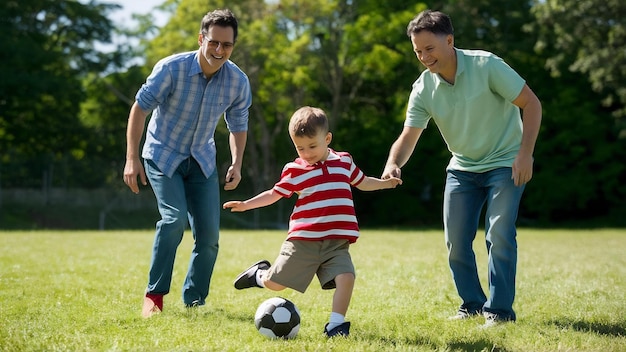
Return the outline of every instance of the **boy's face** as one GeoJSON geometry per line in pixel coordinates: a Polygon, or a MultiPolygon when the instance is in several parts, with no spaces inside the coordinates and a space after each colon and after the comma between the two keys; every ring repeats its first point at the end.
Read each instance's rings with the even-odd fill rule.
{"type": "Polygon", "coordinates": [[[310,165],[312,165],[318,162],[326,160],[328,153],[328,147],[332,139],[332,135],[329,131],[328,133],[318,132],[315,137],[300,136],[290,135],[299,157],[310,165]]]}

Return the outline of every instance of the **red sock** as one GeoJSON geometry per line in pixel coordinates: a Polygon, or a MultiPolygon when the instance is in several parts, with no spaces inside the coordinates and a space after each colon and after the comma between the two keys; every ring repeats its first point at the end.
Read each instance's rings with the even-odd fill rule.
{"type": "Polygon", "coordinates": [[[163,309],[163,295],[156,294],[146,293],[146,297],[152,300],[157,307],[162,311],[163,309]]]}

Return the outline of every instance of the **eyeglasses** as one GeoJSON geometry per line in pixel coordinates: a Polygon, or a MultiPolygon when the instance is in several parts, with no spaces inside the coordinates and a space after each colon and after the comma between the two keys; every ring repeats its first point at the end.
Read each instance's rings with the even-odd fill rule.
{"type": "Polygon", "coordinates": [[[216,49],[219,47],[226,51],[232,50],[234,46],[234,43],[230,42],[223,42],[212,40],[205,36],[204,35],[204,40],[208,41],[207,42],[207,46],[212,49],[216,49]]]}

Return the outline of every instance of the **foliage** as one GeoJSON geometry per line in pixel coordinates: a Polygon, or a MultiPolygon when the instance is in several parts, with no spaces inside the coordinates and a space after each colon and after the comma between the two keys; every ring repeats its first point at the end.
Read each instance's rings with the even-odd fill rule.
{"type": "Polygon", "coordinates": [[[88,180],[92,180],[92,185],[96,186],[103,183],[112,184],[118,184],[121,179],[125,161],[123,157],[126,153],[125,140],[127,121],[130,108],[134,101],[134,97],[140,85],[144,82],[148,72],[144,66],[134,66],[129,68],[124,72],[113,73],[105,77],[94,74],[88,76],[83,80],[84,90],[88,98],[81,104],[81,110],[79,116],[81,122],[90,132],[86,138],[92,142],[86,144],[86,154],[97,156],[104,162],[109,161],[107,168],[111,172],[103,172],[98,168],[93,168],[83,176],[88,180]]]}
{"type": "Polygon", "coordinates": [[[555,76],[559,76],[568,71],[581,73],[586,76],[593,90],[604,95],[603,104],[611,110],[618,119],[618,127],[621,131],[621,137],[626,139],[626,67],[626,2],[619,0],[549,0],[539,2],[533,9],[536,20],[531,27],[540,35],[540,39],[536,44],[538,50],[548,53],[549,58],[544,66],[555,76]]]}
{"type": "MultiPolygon", "coordinates": [[[[0,137],[1,163],[12,163],[30,159],[41,161],[35,167],[10,173],[5,172],[4,184],[11,185],[10,178],[17,177],[23,172],[37,175],[39,181],[42,174],[49,173],[52,163],[69,159],[81,160],[84,156],[85,140],[81,137],[88,133],[77,119],[79,103],[84,97],[79,77],[86,72],[103,70],[108,66],[109,57],[94,50],[94,42],[99,41],[106,42],[110,40],[111,23],[105,16],[115,5],[84,5],[75,1],[60,1],[30,0],[19,1],[8,0],[0,5],[0,25],[2,29],[0,60],[0,137]]],[[[8,167],[9,171],[13,172],[14,167],[8,167]]]]}
{"type": "MultiPolygon", "coordinates": [[[[0,5],[1,46],[13,49],[0,52],[0,179],[2,187],[48,188],[53,187],[107,187],[112,193],[124,188],[121,178],[129,103],[157,60],[176,52],[196,50],[200,19],[209,10],[228,7],[237,15],[241,30],[231,59],[249,75],[253,94],[243,180],[238,190],[222,194],[222,198],[235,199],[247,198],[274,185],[284,164],[296,156],[286,130],[288,118],[301,105],[314,105],[325,109],[331,120],[334,149],[349,151],[366,175],[380,176],[390,147],[402,128],[407,99],[413,82],[424,68],[418,63],[405,32],[410,19],[428,6],[451,14],[457,47],[487,49],[502,57],[524,77],[543,103],[544,118],[535,154],[535,174],[525,193],[520,211],[521,222],[538,225],[603,218],[621,220],[624,213],[626,141],[619,117],[624,107],[623,90],[625,59],[623,4],[616,0],[566,0],[532,1],[454,0],[429,2],[324,0],[236,1],[166,0],[154,10],[172,14],[167,24],[157,29],[150,14],[135,17],[140,23],[134,28],[113,28],[106,15],[118,6],[93,2],[31,0],[9,0],[0,5]],[[111,53],[99,53],[94,46],[95,41],[107,42],[113,33],[140,39],[135,47],[121,46],[111,53]],[[146,65],[133,66],[133,56],[145,59],[146,65]]],[[[394,190],[353,193],[361,226],[365,227],[441,226],[442,191],[449,154],[434,124],[424,133],[409,163],[403,169],[404,185],[394,190]]],[[[262,210],[255,210],[243,226],[272,227],[285,226],[293,198],[262,210]]],[[[216,133],[220,174],[224,175],[229,164],[228,133],[222,122],[216,133]]]]}
{"type": "Polygon", "coordinates": [[[616,217],[625,210],[622,200],[626,195],[626,188],[620,180],[626,172],[626,165],[616,160],[626,160],[626,141],[619,138],[609,113],[598,104],[600,97],[591,90],[583,76],[569,76],[567,80],[556,78],[552,80],[550,86],[551,94],[546,94],[543,103],[545,116],[538,146],[535,152],[535,176],[525,192],[525,202],[530,205],[522,213],[522,217],[526,217],[540,219],[544,222],[557,222],[575,218],[593,218],[611,216],[616,217]],[[586,98],[581,100],[581,92],[586,92],[586,98]],[[541,205],[538,209],[535,205],[541,205]]]}
{"type": "MultiPolygon", "coordinates": [[[[626,238],[623,230],[602,230],[588,231],[519,229],[520,252],[515,307],[518,317],[518,322],[484,330],[479,328],[480,318],[460,322],[446,320],[460,304],[446,262],[446,252],[442,231],[365,231],[350,251],[358,274],[347,319],[352,323],[350,338],[327,340],[321,332],[329,317],[333,291],[323,291],[315,280],[304,295],[288,289],[280,292],[259,289],[235,290],[232,285],[234,277],[256,260],[275,258],[285,235],[282,231],[223,231],[217,260],[206,305],[190,312],[183,307],[180,294],[193,242],[191,234],[186,234],[178,251],[170,294],[165,297],[164,312],[150,319],[141,318],[140,313],[153,239],[153,231],[50,232],[46,231],[0,232],[0,242],[12,250],[0,253],[0,281],[3,287],[0,291],[0,345],[3,351],[302,351],[622,351],[626,346],[626,323],[623,318],[626,287],[626,264],[623,254],[626,238]],[[256,331],[253,320],[256,308],[263,300],[281,295],[296,304],[301,312],[302,324],[298,335],[293,341],[269,340],[256,331]]],[[[487,282],[485,246],[480,239],[475,246],[482,283],[487,282]]]]}

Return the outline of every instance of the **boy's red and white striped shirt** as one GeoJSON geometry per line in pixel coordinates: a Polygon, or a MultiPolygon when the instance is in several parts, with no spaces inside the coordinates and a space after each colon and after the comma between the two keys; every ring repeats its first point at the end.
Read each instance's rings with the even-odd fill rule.
{"type": "Polygon", "coordinates": [[[285,165],[282,172],[280,181],[275,184],[273,190],[282,196],[288,198],[295,193],[299,195],[290,218],[288,235],[287,239],[308,240],[347,239],[351,242],[355,242],[359,235],[359,230],[352,195],[352,186],[356,186],[363,181],[365,175],[354,163],[348,152],[337,152],[329,148],[329,155],[325,161],[310,165],[299,158],[285,165]]]}

